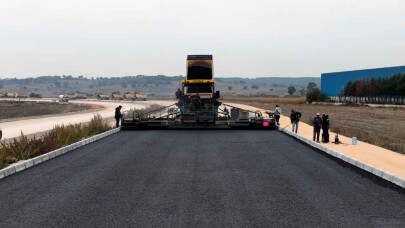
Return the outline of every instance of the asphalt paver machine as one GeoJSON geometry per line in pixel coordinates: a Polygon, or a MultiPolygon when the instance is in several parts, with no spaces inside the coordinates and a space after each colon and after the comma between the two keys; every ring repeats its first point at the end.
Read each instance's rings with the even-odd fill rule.
{"type": "Polygon", "coordinates": [[[142,110],[134,110],[124,113],[122,121],[122,130],[133,129],[164,128],[251,128],[272,129],[276,128],[274,116],[271,112],[262,113],[259,111],[252,111],[246,110],[226,104],[223,104],[220,100],[220,91],[215,91],[215,82],[213,72],[213,59],[212,55],[188,55],[187,60],[187,78],[181,81],[181,90],[176,92],[176,97],[177,101],[175,104],[146,112],[142,110]]]}

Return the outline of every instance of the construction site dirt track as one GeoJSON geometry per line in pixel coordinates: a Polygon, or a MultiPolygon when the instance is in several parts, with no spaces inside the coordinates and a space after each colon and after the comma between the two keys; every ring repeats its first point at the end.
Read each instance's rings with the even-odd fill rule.
{"type": "Polygon", "coordinates": [[[316,151],[277,131],[229,130],[180,131],[170,130],[163,131],[149,130],[120,132],[24,171],[6,178],[0,181],[0,227],[186,227],[278,227],[282,226],[337,227],[374,227],[405,226],[405,194],[403,190],[373,179],[316,151]]]}

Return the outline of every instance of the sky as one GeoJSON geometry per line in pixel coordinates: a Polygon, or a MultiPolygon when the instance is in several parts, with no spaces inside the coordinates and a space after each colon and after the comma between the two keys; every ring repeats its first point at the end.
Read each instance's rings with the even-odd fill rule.
{"type": "Polygon", "coordinates": [[[142,75],[186,75],[186,58],[188,54],[212,54],[214,58],[214,66],[215,76],[224,77],[240,76],[245,77],[263,77],[267,76],[288,77],[311,76],[319,77],[321,73],[371,68],[405,65],[405,1],[400,0],[219,0],[74,0],[0,0],[0,78],[15,77],[19,78],[46,75],[82,75],[86,77],[142,75]]]}

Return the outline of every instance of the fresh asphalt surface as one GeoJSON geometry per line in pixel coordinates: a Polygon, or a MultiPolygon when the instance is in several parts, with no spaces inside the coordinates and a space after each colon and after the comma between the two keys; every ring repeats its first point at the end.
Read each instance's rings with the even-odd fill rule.
{"type": "Polygon", "coordinates": [[[151,130],[143,131],[121,132],[6,178],[0,181],[0,227],[276,227],[283,226],[336,227],[405,227],[405,195],[404,191],[324,155],[277,131],[235,130],[151,130]]]}

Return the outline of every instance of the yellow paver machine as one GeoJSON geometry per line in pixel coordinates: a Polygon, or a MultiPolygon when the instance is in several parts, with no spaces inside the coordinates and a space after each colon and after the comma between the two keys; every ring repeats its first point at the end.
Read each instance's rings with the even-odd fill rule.
{"type": "Polygon", "coordinates": [[[187,60],[187,74],[186,79],[181,81],[181,89],[176,92],[176,97],[177,101],[175,104],[146,112],[138,111],[133,111],[124,113],[122,121],[122,130],[130,129],[167,128],[251,128],[272,129],[276,128],[274,116],[270,113],[262,113],[258,111],[254,112],[229,105],[220,103],[220,91],[215,91],[215,83],[213,71],[213,59],[212,55],[188,55],[187,60]]]}

